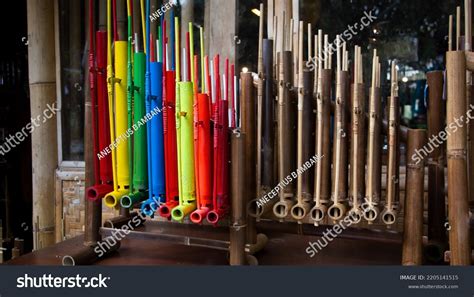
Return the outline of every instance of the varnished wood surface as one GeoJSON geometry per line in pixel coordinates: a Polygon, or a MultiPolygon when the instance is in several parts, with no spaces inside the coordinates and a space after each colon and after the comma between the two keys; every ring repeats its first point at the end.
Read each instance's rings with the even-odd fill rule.
{"type": "MultiPolygon", "coordinates": [[[[263,225],[264,233],[269,237],[269,241],[265,249],[256,255],[260,265],[399,265],[401,261],[401,241],[398,240],[398,236],[391,235],[389,240],[384,240],[377,236],[373,240],[366,236],[353,235],[351,231],[347,230],[331,242],[314,257],[310,258],[306,251],[309,242],[314,242],[322,237],[314,235],[304,235],[287,233],[295,229],[286,227],[282,231],[275,228],[267,228],[263,225]]],[[[125,238],[118,252],[97,262],[98,265],[228,265],[228,252],[204,248],[172,244],[166,242],[125,238]]],[[[23,256],[8,262],[7,265],[61,265],[62,256],[71,254],[82,247],[83,236],[81,236],[23,256]]],[[[228,233],[226,228],[222,227],[184,225],[172,223],[147,224],[139,231],[162,232],[214,239],[228,241],[228,233]]]]}

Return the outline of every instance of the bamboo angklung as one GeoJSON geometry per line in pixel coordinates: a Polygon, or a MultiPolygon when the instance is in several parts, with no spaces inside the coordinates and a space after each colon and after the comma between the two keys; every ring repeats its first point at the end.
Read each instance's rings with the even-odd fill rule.
{"type": "Polygon", "coordinates": [[[360,47],[356,46],[355,50],[354,75],[354,83],[352,87],[353,96],[352,97],[351,141],[350,158],[350,186],[349,197],[351,205],[350,216],[355,219],[355,222],[359,222],[363,215],[361,208],[361,201],[365,194],[364,184],[365,170],[365,149],[366,145],[365,138],[365,96],[362,66],[362,57],[360,47]]]}
{"type": "Polygon", "coordinates": [[[423,234],[423,208],[424,186],[424,159],[417,162],[413,159],[417,151],[422,149],[426,142],[426,130],[408,130],[408,136],[406,157],[407,163],[406,189],[410,189],[406,192],[405,207],[404,230],[402,257],[402,265],[422,265],[423,234]]]}
{"type": "MultiPolygon", "coordinates": [[[[447,247],[446,229],[444,225],[446,221],[445,190],[445,176],[444,171],[445,167],[444,150],[444,146],[435,146],[429,155],[428,166],[428,237],[429,241],[426,250],[426,256],[429,261],[433,263],[441,263],[444,257],[444,253],[447,247]]],[[[429,138],[435,137],[441,133],[444,121],[443,102],[443,71],[434,71],[427,73],[428,94],[428,110],[427,114],[428,118],[428,134],[429,138]]]]}
{"type": "MultiPolygon", "coordinates": [[[[331,193],[330,187],[331,183],[331,177],[330,168],[331,164],[330,149],[330,128],[331,96],[331,81],[332,71],[329,66],[330,54],[323,53],[322,38],[323,35],[321,30],[318,31],[318,56],[320,59],[325,55],[322,61],[318,62],[318,88],[316,102],[317,105],[316,112],[317,117],[316,122],[316,155],[319,159],[316,165],[315,171],[314,194],[314,206],[310,213],[313,222],[315,226],[321,224],[326,217],[327,205],[330,199],[331,193]]],[[[328,48],[328,38],[325,34],[324,50],[328,48]]]]}
{"type": "MultiPolygon", "coordinates": [[[[447,147],[448,179],[448,207],[449,221],[451,228],[449,233],[449,237],[451,256],[451,265],[470,265],[471,255],[469,224],[469,215],[467,167],[466,152],[467,147],[466,142],[467,136],[466,127],[462,126],[454,133],[448,133],[447,147]]],[[[447,114],[446,123],[452,123],[464,116],[467,110],[466,101],[466,57],[464,51],[451,51],[447,53],[447,114]]]]}
{"type": "Polygon", "coordinates": [[[388,226],[395,224],[397,217],[397,210],[399,198],[399,162],[400,158],[399,143],[400,126],[399,121],[399,109],[398,86],[398,80],[397,63],[393,60],[391,67],[391,94],[389,100],[389,116],[387,137],[388,147],[388,159],[386,185],[386,196],[385,207],[381,215],[382,221],[388,226]]]}
{"type": "MultiPolygon", "coordinates": [[[[303,54],[303,23],[301,20],[299,28],[299,55],[298,88],[298,105],[297,154],[297,166],[300,167],[313,157],[314,147],[314,119],[312,91],[312,72],[304,69],[303,54]]],[[[299,222],[305,218],[311,208],[312,196],[312,191],[313,177],[312,170],[308,170],[297,177],[297,203],[291,210],[292,217],[299,222]]]]}
{"type": "MultiPolygon", "coordinates": [[[[278,107],[277,109],[278,119],[278,177],[283,188],[279,193],[279,201],[274,205],[273,210],[276,217],[280,220],[284,220],[289,214],[291,209],[295,203],[294,198],[294,186],[289,176],[296,166],[294,151],[295,144],[292,118],[294,109],[291,103],[292,75],[292,52],[287,50],[283,41],[283,51],[277,54],[278,58],[279,83],[278,84],[278,107]]],[[[284,42],[286,37],[285,30],[285,25],[283,24],[283,30],[280,34],[284,42]]]]}
{"type": "Polygon", "coordinates": [[[334,222],[342,219],[346,213],[347,209],[347,175],[348,171],[347,160],[347,147],[348,143],[347,119],[347,104],[349,100],[349,75],[347,67],[345,44],[342,45],[343,49],[341,54],[340,49],[341,45],[339,43],[337,54],[336,92],[334,124],[335,122],[333,148],[333,182],[332,195],[331,199],[333,204],[328,208],[328,215],[334,222]]]}
{"type": "Polygon", "coordinates": [[[365,220],[370,224],[374,222],[378,217],[379,212],[378,205],[380,199],[381,171],[381,161],[380,157],[381,153],[381,124],[380,117],[381,111],[380,88],[379,59],[375,49],[374,54],[372,72],[372,83],[370,91],[369,116],[368,135],[367,166],[367,174],[365,202],[367,205],[363,213],[365,220]]]}

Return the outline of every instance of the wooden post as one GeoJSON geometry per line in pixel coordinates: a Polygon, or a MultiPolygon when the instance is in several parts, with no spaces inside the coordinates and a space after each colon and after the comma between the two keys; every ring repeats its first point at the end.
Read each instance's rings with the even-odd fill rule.
{"type": "MultiPolygon", "coordinates": [[[[84,150],[85,172],[85,189],[96,184],[94,169],[94,158],[97,158],[94,153],[94,142],[93,138],[94,134],[93,129],[98,129],[92,125],[92,109],[97,109],[97,105],[92,106],[90,90],[90,75],[89,71],[85,71],[85,103],[84,114],[84,150]]],[[[86,190],[84,194],[85,204],[85,223],[84,244],[91,246],[101,239],[99,231],[101,224],[102,200],[93,201],[89,199],[86,190]]],[[[89,48],[89,53],[95,46],[94,40],[90,40],[90,34],[87,34],[89,48]]],[[[95,1],[86,1],[85,4],[86,7],[85,12],[90,10],[89,4],[95,1]]],[[[85,26],[88,33],[90,31],[88,18],[86,18],[85,26]]],[[[92,7],[93,11],[96,11],[97,7],[92,7]]],[[[93,30],[93,36],[95,36],[95,27],[93,30]]],[[[100,11],[99,14],[100,14],[106,11],[100,11]]],[[[96,84],[97,80],[92,83],[96,84]]]]}
{"type": "MultiPolygon", "coordinates": [[[[27,2],[28,40],[29,38],[28,59],[31,118],[43,117],[43,111],[56,104],[56,79],[54,15],[54,0],[32,0],[27,2]]],[[[42,123],[34,129],[31,136],[32,140],[33,196],[33,222],[38,222],[38,228],[34,230],[35,242],[34,248],[37,249],[54,244],[55,213],[54,208],[54,195],[55,191],[54,174],[57,167],[58,156],[57,151],[57,127],[55,118],[42,123]]]]}
{"type": "Polygon", "coordinates": [[[406,156],[407,168],[406,188],[411,190],[406,191],[405,208],[404,233],[403,243],[402,260],[402,265],[422,265],[423,234],[423,208],[424,186],[424,159],[417,160],[412,156],[416,156],[416,152],[422,148],[426,142],[426,130],[408,130],[408,140],[406,156]]]}
{"type": "Polygon", "coordinates": [[[252,175],[248,175],[246,171],[246,165],[244,161],[249,160],[244,157],[249,155],[245,153],[245,135],[235,130],[232,134],[231,141],[232,151],[231,158],[232,164],[231,168],[232,172],[231,193],[232,201],[232,224],[230,230],[230,265],[245,265],[246,223],[248,219],[253,220],[253,218],[247,218],[246,209],[246,196],[245,198],[242,189],[252,190],[253,188],[246,187],[246,180],[253,180],[252,175]]]}
{"type": "Polygon", "coordinates": [[[449,221],[451,228],[449,232],[449,238],[451,254],[451,265],[470,265],[470,260],[471,250],[470,245],[468,191],[466,142],[467,138],[466,132],[465,122],[461,122],[462,126],[455,122],[463,119],[466,115],[466,59],[464,51],[452,51],[447,53],[447,119],[448,126],[453,123],[458,126],[456,133],[452,130],[448,133],[447,146],[448,174],[448,207],[449,221]]]}
{"type": "MultiPolygon", "coordinates": [[[[447,242],[446,231],[444,224],[446,220],[445,183],[444,170],[445,166],[444,155],[444,145],[432,147],[432,151],[429,155],[428,166],[428,237],[429,241],[426,252],[427,260],[433,262],[439,262],[443,261],[443,257],[447,242]]],[[[443,96],[443,71],[434,71],[427,74],[427,81],[429,93],[428,110],[428,139],[440,135],[443,128],[444,119],[442,95],[443,96]]]]}

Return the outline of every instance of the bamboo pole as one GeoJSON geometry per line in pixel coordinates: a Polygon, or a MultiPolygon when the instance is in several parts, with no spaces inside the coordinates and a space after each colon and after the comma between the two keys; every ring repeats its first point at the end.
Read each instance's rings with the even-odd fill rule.
{"type": "MultiPolygon", "coordinates": [[[[446,249],[446,230],[444,226],[446,219],[445,194],[445,183],[444,170],[445,166],[444,155],[444,145],[434,147],[432,151],[429,155],[428,166],[428,236],[429,242],[426,251],[426,259],[432,262],[439,263],[443,261],[443,256],[446,249]]],[[[427,81],[429,93],[428,110],[428,135],[430,139],[439,135],[443,129],[444,118],[443,111],[443,71],[434,71],[427,74],[427,81]]]]}
{"type": "MultiPolygon", "coordinates": [[[[468,186],[469,184],[468,192],[470,204],[474,202],[474,127],[472,123],[468,121],[467,126],[467,135],[468,157],[468,186]]],[[[464,2],[465,20],[464,49],[467,53],[472,51],[472,0],[465,0],[464,2]]],[[[474,103],[474,85],[472,79],[472,72],[468,70],[466,73],[466,101],[467,107],[474,103]]]]}
{"type": "MultiPolygon", "coordinates": [[[[246,199],[251,199],[255,197],[257,189],[255,179],[250,177],[255,176],[256,166],[255,167],[256,155],[256,131],[255,122],[256,124],[255,114],[256,110],[255,99],[253,91],[253,81],[251,73],[241,73],[241,90],[240,94],[241,110],[241,131],[245,136],[243,140],[245,161],[244,166],[245,183],[244,188],[247,189],[246,195],[246,199]]],[[[257,241],[256,224],[255,217],[249,217],[247,219],[248,223],[247,234],[247,242],[253,244],[257,241]]],[[[232,149],[232,156],[234,154],[232,149]]]]}
{"type": "MultiPolygon", "coordinates": [[[[33,0],[27,2],[27,17],[29,42],[28,51],[28,65],[31,118],[42,116],[43,111],[56,104],[56,78],[54,36],[54,0],[33,0]]],[[[55,181],[52,175],[57,168],[57,125],[55,120],[51,120],[42,124],[31,133],[32,164],[33,172],[32,176],[33,192],[33,221],[38,221],[38,227],[34,231],[35,242],[34,249],[42,248],[54,244],[55,239],[54,232],[55,224],[54,205],[55,181]]]]}
{"type": "Polygon", "coordinates": [[[253,180],[252,176],[246,174],[246,165],[244,161],[249,160],[244,157],[248,156],[245,151],[245,135],[235,130],[232,134],[231,140],[232,152],[231,156],[232,184],[231,182],[232,206],[230,236],[230,265],[245,265],[245,259],[246,227],[247,216],[246,211],[246,203],[242,189],[246,188],[247,184],[246,180],[253,180]]]}
{"type": "MultiPolygon", "coordinates": [[[[456,132],[448,135],[447,145],[448,167],[448,206],[449,220],[451,228],[449,236],[451,255],[451,265],[469,265],[471,250],[470,246],[469,221],[469,211],[467,185],[466,134],[466,126],[461,126],[456,132]]],[[[447,123],[452,123],[466,114],[466,59],[463,51],[447,52],[447,119],[447,123]]]]}
{"type": "MultiPolygon", "coordinates": [[[[99,166],[94,164],[96,156],[94,153],[94,134],[93,129],[97,129],[99,127],[92,125],[92,119],[93,113],[92,109],[97,109],[96,102],[92,103],[90,98],[97,95],[90,93],[92,92],[96,92],[95,85],[97,81],[94,73],[86,72],[86,76],[85,83],[86,85],[84,117],[84,160],[86,164],[85,171],[85,188],[95,185],[96,182],[100,182],[94,178],[96,178],[94,166],[99,166]],[[91,84],[93,85],[92,89],[90,88],[91,84]]],[[[102,200],[93,201],[89,199],[86,190],[84,195],[85,211],[85,221],[84,244],[87,245],[92,245],[101,239],[100,230],[102,214],[102,200]]],[[[95,34],[94,9],[93,5],[94,1],[88,1],[88,6],[90,22],[86,22],[87,31],[91,31],[88,35],[89,53],[89,57],[93,64],[89,66],[95,67],[93,63],[95,63],[94,49],[95,45],[94,38],[95,34]]],[[[98,13],[103,16],[106,10],[103,10],[98,13]]]]}
{"type": "Polygon", "coordinates": [[[426,142],[426,130],[408,130],[407,158],[407,171],[406,188],[411,189],[406,192],[405,207],[404,232],[402,256],[402,265],[422,265],[423,235],[423,204],[424,190],[423,186],[424,180],[424,161],[418,162],[414,161],[412,157],[419,150],[423,147],[426,142]]]}
{"type": "Polygon", "coordinates": [[[256,159],[257,163],[256,180],[256,192],[257,198],[261,197],[262,177],[262,127],[264,86],[265,85],[264,78],[264,64],[263,51],[264,20],[264,5],[260,3],[259,30],[259,37],[258,60],[258,77],[257,100],[257,154],[256,159]]]}

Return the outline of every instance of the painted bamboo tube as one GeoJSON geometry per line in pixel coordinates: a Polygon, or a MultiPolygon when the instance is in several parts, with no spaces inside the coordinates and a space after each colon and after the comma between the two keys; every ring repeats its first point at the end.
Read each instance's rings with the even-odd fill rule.
{"type": "Polygon", "coordinates": [[[209,97],[205,94],[197,94],[197,99],[196,106],[197,110],[196,117],[195,126],[197,130],[197,142],[195,147],[198,151],[196,162],[198,171],[195,174],[200,176],[197,182],[199,185],[199,192],[198,196],[199,198],[198,209],[191,213],[190,219],[194,223],[201,223],[213,206],[212,199],[212,170],[211,147],[211,128],[209,104],[209,97]]]}
{"type": "Polygon", "coordinates": [[[422,149],[426,142],[426,130],[413,130],[409,129],[408,136],[406,157],[407,163],[407,171],[406,188],[411,190],[406,192],[405,207],[404,229],[402,255],[402,265],[422,265],[423,233],[423,222],[424,172],[424,161],[416,162],[412,158],[416,151],[422,149]]]}
{"type": "MultiPolygon", "coordinates": [[[[425,251],[427,260],[433,263],[441,263],[444,257],[443,256],[447,246],[446,229],[444,225],[446,221],[445,190],[445,179],[444,170],[445,166],[444,153],[444,145],[439,146],[433,146],[427,162],[428,168],[428,237],[429,241],[425,251]]],[[[435,71],[427,73],[428,95],[428,138],[436,137],[442,133],[444,120],[443,103],[443,77],[444,75],[442,71],[435,71]]]]}
{"type": "Polygon", "coordinates": [[[274,205],[273,210],[276,217],[280,220],[284,220],[289,214],[291,209],[295,203],[294,198],[294,187],[289,174],[294,170],[296,162],[295,161],[294,148],[295,144],[293,130],[292,113],[293,109],[291,105],[291,95],[292,81],[291,77],[292,73],[292,56],[290,51],[286,51],[278,54],[279,60],[278,106],[277,110],[278,118],[278,175],[282,188],[279,193],[279,201],[274,205]]]}
{"type": "Polygon", "coordinates": [[[166,193],[166,203],[160,207],[159,212],[162,217],[170,218],[172,209],[179,204],[178,168],[177,153],[176,121],[175,111],[176,97],[176,91],[175,87],[176,75],[176,71],[166,71],[165,76],[165,89],[163,105],[163,121],[164,119],[163,128],[165,152],[165,171],[166,193]]]}
{"type": "Polygon", "coordinates": [[[194,167],[194,150],[193,141],[194,137],[193,124],[193,84],[190,82],[178,82],[179,91],[179,95],[177,95],[176,106],[178,149],[179,182],[180,186],[179,205],[172,210],[172,219],[176,221],[181,221],[189,214],[196,209],[196,199],[194,167]]]}
{"type": "Polygon", "coordinates": [[[386,182],[386,197],[385,206],[381,216],[384,223],[388,226],[395,224],[397,217],[397,210],[399,198],[399,153],[400,135],[399,109],[398,86],[398,76],[395,62],[393,62],[391,72],[392,81],[391,82],[391,95],[389,99],[389,114],[387,138],[388,140],[388,162],[386,182]]]}
{"type": "Polygon", "coordinates": [[[337,74],[338,76],[336,90],[337,93],[335,103],[336,105],[334,119],[335,125],[333,147],[333,173],[332,204],[328,211],[328,215],[334,222],[342,219],[346,213],[347,209],[347,175],[348,173],[347,158],[348,133],[347,128],[347,104],[349,101],[349,73],[346,71],[341,71],[337,74]]]}
{"type": "Polygon", "coordinates": [[[141,123],[145,115],[145,75],[146,57],[144,53],[140,52],[136,52],[134,55],[134,88],[133,123],[137,128],[133,135],[132,141],[133,145],[133,183],[131,189],[130,194],[123,196],[120,203],[123,208],[131,208],[135,204],[140,202],[146,199],[146,191],[148,187],[148,182],[147,145],[147,135],[146,126],[141,123]]]}
{"type": "Polygon", "coordinates": [[[246,225],[246,203],[243,190],[246,186],[246,180],[253,179],[252,176],[246,175],[245,152],[245,135],[236,130],[233,131],[231,139],[231,165],[232,177],[231,182],[232,204],[230,236],[230,265],[245,265],[246,225]]]}
{"type": "Polygon", "coordinates": [[[330,136],[331,86],[331,79],[332,73],[331,69],[322,69],[319,74],[321,84],[317,99],[317,117],[316,124],[317,129],[316,154],[319,159],[318,163],[316,165],[314,199],[315,204],[311,212],[311,219],[317,227],[326,217],[327,207],[331,194],[331,171],[330,142],[331,144],[330,136]]]}
{"type": "MultiPolygon", "coordinates": [[[[469,222],[469,209],[467,187],[468,180],[467,179],[466,140],[466,127],[462,126],[454,133],[448,134],[447,146],[448,178],[448,207],[449,221],[451,228],[449,233],[449,237],[451,256],[451,265],[470,265],[470,258],[471,250],[470,245],[469,222]]],[[[458,120],[466,114],[466,60],[464,51],[452,51],[447,53],[447,123],[453,123],[458,120]]]]}
{"type": "MultiPolygon", "coordinates": [[[[127,128],[127,102],[126,98],[127,88],[127,41],[117,41],[114,43],[115,53],[115,77],[111,78],[115,95],[115,104],[109,104],[109,106],[115,107],[115,120],[114,125],[111,129],[115,128],[113,134],[111,134],[112,142],[116,141],[116,138],[126,134],[127,128]]],[[[129,158],[128,138],[127,141],[117,142],[118,144],[114,151],[116,151],[116,164],[112,164],[116,167],[117,185],[117,189],[105,196],[104,201],[107,206],[113,208],[117,207],[121,198],[129,193],[130,181],[129,158]]]]}

